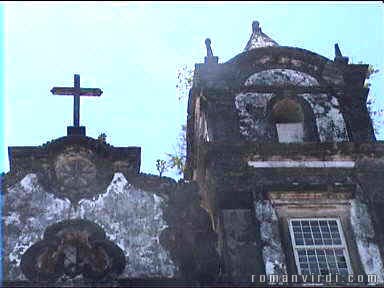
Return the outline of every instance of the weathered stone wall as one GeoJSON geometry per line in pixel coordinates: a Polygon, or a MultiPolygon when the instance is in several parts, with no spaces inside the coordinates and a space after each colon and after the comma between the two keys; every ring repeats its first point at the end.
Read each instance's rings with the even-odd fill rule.
{"type": "MultiPolygon", "coordinates": [[[[341,199],[348,197],[343,202],[345,214],[343,225],[347,230],[350,255],[354,263],[354,273],[380,273],[380,277],[384,275],[381,271],[383,234],[381,229],[382,211],[382,188],[384,184],[381,174],[384,169],[382,158],[384,143],[307,143],[285,144],[276,143],[267,145],[260,143],[235,144],[225,143],[208,143],[199,148],[206,153],[201,155],[204,160],[199,162],[200,172],[205,170],[204,175],[210,175],[210,179],[198,178],[209,194],[204,196],[206,201],[215,201],[210,204],[218,230],[223,230],[220,241],[225,269],[237,266],[238,261],[256,261],[255,270],[277,274],[294,273],[295,269],[290,251],[289,238],[281,227],[282,223],[287,220],[277,218],[268,191],[278,191],[285,200],[280,200],[294,208],[299,212],[290,217],[302,216],[296,202],[303,199],[300,203],[319,208],[307,208],[306,217],[313,211],[317,217],[323,217],[321,209],[330,209],[335,206],[332,199],[341,199]],[[261,255],[240,254],[248,238],[241,227],[251,227],[256,227],[255,246],[261,255]],[[254,209],[250,219],[241,216],[254,209]],[[321,193],[322,203],[315,202],[321,193]],[[220,215],[225,212],[226,217],[221,220],[220,215]],[[297,195],[297,199],[290,196],[293,192],[297,195]],[[305,201],[305,197],[312,201],[305,201]]],[[[240,278],[235,269],[232,280],[240,278]]],[[[247,277],[243,275],[243,280],[247,281],[247,277]]]]}
{"type": "Polygon", "coordinates": [[[53,194],[45,192],[39,184],[35,174],[28,174],[18,183],[10,187],[4,196],[3,228],[4,233],[3,258],[4,280],[25,280],[25,276],[21,273],[20,264],[21,257],[28,248],[36,242],[42,239],[45,228],[64,219],[68,219],[70,208],[70,202],[62,199],[56,198],[53,194]]]}
{"type": "Polygon", "coordinates": [[[376,238],[375,237],[375,231],[372,222],[370,214],[368,211],[368,205],[356,199],[352,200],[351,211],[351,222],[353,229],[359,254],[364,270],[367,275],[377,275],[377,284],[382,284],[384,281],[384,269],[383,262],[376,238]]]}
{"type": "Polygon", "coordinates": [[[260,233],[262,244],[262,252],[266,275],[272,275],[270,274],[281,275],[287,273],[287,266],[285,258],[285,253],[282,248],[281,239],[282,238],[280,234],[278,220],[275,209],[274,209],[269,200],[259,200],[254,202],[255,204],[255,214],[256,218],[259,223],[260,227],[260,233]]]}
{"type": "Polygon", "coordinates": [[[255,222],[253,216],[252,210],[248,209],[222,209],[222,222],[224,237],[224,244],[223,259],[225,267],[225,277],[230,281],[235,283],[248,282],[251,280],[251,275],[256,274],[262,274],[262,272],[259,261],[259,247],[255,222]]]}
{"type": "Polygon", "coordinates": [[[4,218],[6,241],[4,257],[5,261],[6,280],[25,280],[19,266],[21,257],[27,248],[42,238],[44,231],[48,226],[66,219],[86,219],[101,225],[110,240],[116,243],[124,252],[127,262],[124,272],[119,277],[174,277],[178,272],[178,268],[173,262],[168,252],[161,245],[159,239],[161,233],[167,226],[163,213],[166,205],[162,197],[153,192],[141,190],[130,185],[122,173],[116,173],[106,192],[90,200],[82,200],[75,209],[68,201],[56,198],[53,194],[43,190],[35,174],[29,174],[19,183],[9,189],[5,199],[5,213],[4,218]]]}
{"type": "Polygon", "coordinates": [[[83,199],[74,206],[69,200],[59,198],[44,189],[40,184],[35,174],[27,174],[21,181],[6,188],[4,196],[5,202],[3,219],[5,238],[3,256],[4,272],[4,281],[20,281],[27,280],[20,269],[20,261],[22,256],[29,247],[38,241],[42,240],[44,232],[49,226],[67,219],[85,219],[100,225],[110,241],[114,242],[124,253],[126,260],[126,267],[118,279],[176,279],[215,280],[219,272],[218,256],[216,251],[217,239],[210,222],[208,214],[200,207],[196,184],[178,184],[172,180],[151,175],[139,174],[127,178],[123,173],[115,173],[114,178],[104,193],[96,195],[91,199],[83,199]]]}
{"type": "Polygon", "coordinates": [[[269,101],[275,96],[273,93],[255,93],[250,92],[246,93],[241,93],[235,96],[235,104],[238,111],[240,133],[244,136],[246,140],[255,141],[259,141],[272,142],[276,140],[277,134],[274,125],[266,118],[267,114],[267,109],[269,101]]]}
{"type": "Polygon", "coordinates": [[[103,228],[110,240],[115,242],[124,252],[127,262],[124,272],[119,276],[136,278],[141,277],[173,277],[178,273],[178,269],[171,259],[169,253],[161,246],[159,238],[163,230],[167,227],[167,223],[164,218],[163,212],[166,207],[164,199],[159,195],[152,191],[148,191],[136,188],[128,182],[122,173],[116,173],[112,181],[105,194],[100,195],[94,200],[84,200],[80,202],[76,210],[72,210],[71,218],[87,219],[93,221],[98,224],[103,228]]]}
{"type": "MultiPolygon", "coordinates": [[[[270,112],[270,102],[277,95],[274,93],[266,93],[248,92],[236,95],[235,100],[235,104],[238,112],[239,120],[239,126],[240,132],[245,139],[249,141],[266,142],[278,142],[275,124],[269,116],[270,112]]],[[[308,130],[316,129],[320,142],[335,142],[348,141],[347,133],[344,120],[339,108],[339,104],[337,100],[334,96],[329,96],[326,94],[313,94],[307,93],[305,94],[297,94],[296,96],[306,101],[310,106],[315,117],[315,123],[305,123],[305,126],[314,125],[316,127],[307,127],[308,130]]],[[[317,140],[306,137],[306,140],[317,140]]],[[[307,115],[307,119],[311,119],[311,115],[307,115]]]]}

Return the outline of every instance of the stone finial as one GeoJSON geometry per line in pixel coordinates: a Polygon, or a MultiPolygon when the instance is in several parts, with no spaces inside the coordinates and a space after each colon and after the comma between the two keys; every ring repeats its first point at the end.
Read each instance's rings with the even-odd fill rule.
{"type": "Polygon", "coordinates": [[[336,62],[343,63],[347,64],[349,60],[349,58],[342,55],[341,51],[337,42],[334,47],[335,47],[335,56],[334,61],[336,62]]]}
{"type": "Polygon", "coordinates": [[[261,29],[262,28],[258,25],[261,24],[257,21],[253,21],[252,26],[253,33],[258,33],[262,32],[261,29]]]}
{"type": "Polygon", "coordinates": [[[244,50],[245,52],[249,51],[253,49],[265,47],[276,46],[278,46],[278,43],[262,32],[259,21],[253,21],[252,24],[252,34],[244,50]]]}
{"type": "Polygon", "coordinates": [[[342,54],[338,45],[338,43],[336,43],[335,46],[335,57],[342,57],[342,54]]]}
{"type": "Polygon", "coordinates": [[[205,58],[205,64],[218,63],[218,57],[214,56],[213,57],[213,52],[211,46],[211,41],[208,37],[205,41],[205,43],[207,51],[207,56],[205,58]]]}
{"type": "Polygon", "coordinates": [[[207,51],[207,57],[213,57],[213,52],[211,48],[211,41],[208,37],[205,41],[205,43],[207,51]]]}

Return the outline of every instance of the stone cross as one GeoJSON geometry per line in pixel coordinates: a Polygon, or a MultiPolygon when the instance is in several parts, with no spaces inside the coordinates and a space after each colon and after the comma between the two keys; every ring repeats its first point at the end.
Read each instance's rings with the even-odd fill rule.
{"type": "Polygon", "coordinates": [[[74,96],[74,101],[73,120],[73,124],[75,128],[79,128],[80,114],[80,96],[100,96],[103,92],[101,89],[97,88],[80,88],[80,75],[76,74],[74,76],[74,87],[54,87],[51,89],[51,93],[55,95],[69,95],[74,96]]]}

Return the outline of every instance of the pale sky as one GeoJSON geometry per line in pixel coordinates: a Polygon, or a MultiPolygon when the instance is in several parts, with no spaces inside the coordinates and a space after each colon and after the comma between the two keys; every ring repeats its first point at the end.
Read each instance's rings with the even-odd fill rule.
{"type": "MultiPolygon", "coordinates": [[[[242,52],[250,36],[252,21],[258,20],[263,31],[281,45],[304,48],[333,60],[335,43],[339,43],[342,53],[350,58],[350,62],[371,64],[381,72],[373,77],[370,93],[374,95],[379,105],[384,106],[384,9],[381,2],[320,2],[316,3],[286,2],[268,4],[259,2],[212,2],[124,3],[118,2],[88,3],[22,3],[4,2],[4,55],[4,124],[5,146],[36,146],[66,135],[66,127],[72,125],[73,98],[69,96],[54,96],[49,92],[53,86],[72,86],[74,73],[81,74],[81,87],[101,88],[104,92],[101,97],[82,97],[81,102],[80,124],[86,126],[88,136],[96,138],[102,132],[107,133],[107,142],[114,146],[142,146],[142,172],[156,174],[155,160],[159,158],[166,158],[165,153],[174,151],[181,124],[186,120],[187,101],[178,101],[175,87],[177,68],[185,64],[192,68],[194,64],[203,62],[206,51],[204,41],[208,36],[211,40],[214,55],[223,63],[242,52]]],[[[0,171],[8,171],[7,149],[3,149],[0,171]]],[[[378,138],[384,139],[383,131],[378,138]]],[[[173,173],[164,174],[175,177],[173,173]]]]}

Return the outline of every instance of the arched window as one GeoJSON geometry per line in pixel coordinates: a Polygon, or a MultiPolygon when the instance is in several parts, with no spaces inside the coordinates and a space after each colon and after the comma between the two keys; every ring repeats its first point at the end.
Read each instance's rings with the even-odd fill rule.
{"type": "Polygon", "coordinates": [[[272,119],[276,126],[279,142],[285,143],[296,142],[303,142],[304,138],[304,113],[301,105],[296,101],[292,99],[288,98],[284,98],[273,105],[272,110],[272,119]]]}

